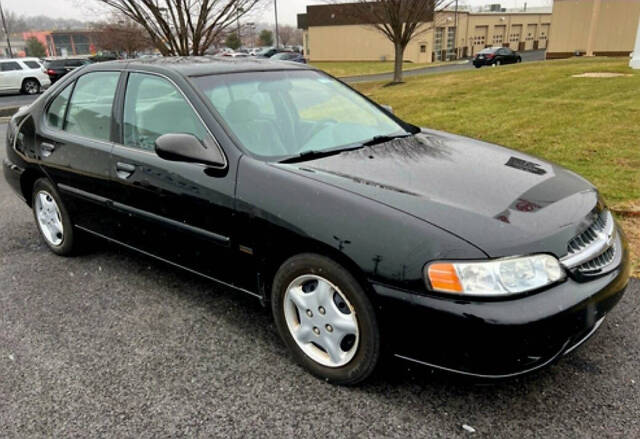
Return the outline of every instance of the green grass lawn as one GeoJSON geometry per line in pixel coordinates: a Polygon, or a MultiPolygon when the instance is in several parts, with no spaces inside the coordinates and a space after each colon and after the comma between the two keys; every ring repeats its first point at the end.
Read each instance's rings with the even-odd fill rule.
{"type": "MultiPolygon", "coordinates": [[[[358,84],[357,88],[380,103],[391,105],[400,117],[414,124],[443,130],[500,144],[556,162],[584,176],[597,185],[610,206],[622,209],[632,206],[640,209],[640,73],[628,68],[628,59],[602,58],[581,58],[568,60],[540,62],[410,78],[404,84],[388,87],[383,83],[358,84]],[[571,76],[587,72],[615,72],[630,75],[616,78],[575,78],[571,76]]],[[[636,235],[634,242],[636,257],[640,257],[640,235],[636,229],[629,234],[636,235]]],[[[629,223],[638,225],[638,221],[629,219],[629,223]]]]}
{"type": "MultiPolygon", "coordinates": [[[[394,69],[394,63],[391,61],[388,62],[376,61],[370,62],[313,62],[312,66],[322,70],[336,77],[343,77],[374,74],[391,73],[394,69]]],[[[419,64],[415,63],[403,63],[404,71],[411,70],[443,64],[441,63],[419,64]]]]}

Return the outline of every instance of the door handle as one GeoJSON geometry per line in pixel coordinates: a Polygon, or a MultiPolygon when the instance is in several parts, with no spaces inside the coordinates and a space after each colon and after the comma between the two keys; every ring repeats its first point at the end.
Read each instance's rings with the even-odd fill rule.
{"type": "Polygon", "coordinates": [[[46,142],[42,142],[41,145],[41,155],[44,157],[48,157],[52,154],[55,149],[55,145],[51,143],[46,142]]]}
{"type": "Polygon", "coordinates": [[[116,164],[116,173],[118,177],[122,179],[126,179],[130,177],[135,171],[136,170],[136,166],[128,163],[118,162],[116,164]]]}

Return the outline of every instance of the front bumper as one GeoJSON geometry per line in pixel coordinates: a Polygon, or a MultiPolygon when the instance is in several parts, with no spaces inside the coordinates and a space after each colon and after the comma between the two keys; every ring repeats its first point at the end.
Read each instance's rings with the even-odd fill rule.
{"type": "Polygon", "coordinates": [[[431,367],[480,378],[507,378],[525,374],[549,365],[584,342],[595,333],[607,314],[621,298],[627,286],[630,272],[628,247],[625,241],[622,260],[618,268],[598,278],[582,283],[570,278],[544,291],[508,300],[473,300],[440,296],[430,296],[399,290],[385,285],[373,284],[384,338],[389,349],[397,357],[431,367]]]}

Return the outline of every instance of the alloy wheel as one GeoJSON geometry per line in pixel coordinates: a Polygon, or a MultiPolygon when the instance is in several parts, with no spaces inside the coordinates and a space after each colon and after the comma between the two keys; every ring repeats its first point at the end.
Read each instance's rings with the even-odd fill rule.
{"type": "Polygon", "coordinates": [[[25,93],[29,95],[37,94],[39,90],[39,85],[37,82],[32,80],[29,80],[25,82],[24,87],[25,93]]]}
{"type": "Polygon", "coordinates": [[[289,330],[295,342],[306,355],[316,362],[324,366],[335,368],[348,364],[356,354],[359,341],[359,328],[355,309],[342,292],[333,284],[326,279],[316,275],[303,275],[293,280],[287,288],[283,302],[285,319],[289,330]]]}
{"type": "Polygon", "coordinates": [[[39,227],[42,234],[49,244],[57,247],[62,244],[64,237],[64,230],[60,210],[55,200],[50,193],[43,191],[39,191],[35,197],[35,205],[36,215],[39,227]]]}

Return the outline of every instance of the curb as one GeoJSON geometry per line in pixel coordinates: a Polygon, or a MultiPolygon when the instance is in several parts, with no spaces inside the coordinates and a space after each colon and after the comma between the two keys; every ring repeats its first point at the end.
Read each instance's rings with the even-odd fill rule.
{"type": "Polygon", "coordinates": [[[640,217],[640,211],[631,210],[627,210],[611,209],[613,213],[622,217],[640,217]]]}
{"type": "Polygon", "coordinates": [[[14,114],[19,110],[20,106],[13,106],[11,107],[1,107],[0,110],[0,117],[8,117],[13,115],[14,114]]]}

